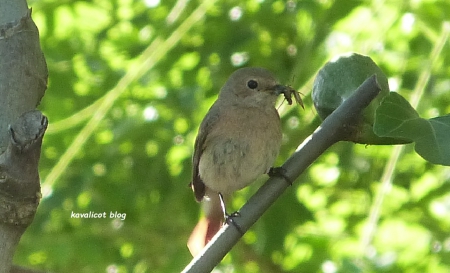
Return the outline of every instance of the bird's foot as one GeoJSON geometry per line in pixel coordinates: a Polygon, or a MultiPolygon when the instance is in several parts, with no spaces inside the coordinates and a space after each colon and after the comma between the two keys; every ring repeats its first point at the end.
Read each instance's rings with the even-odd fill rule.
{"type": "Polygon", "coordinates": [[[271,177],[281,177],[285,179],[289,184],[290,185],[294,184],[293,183],[291,179],[287,176],[287,171],[282,167],[274,167],[270,168],[267,174],[271,177]]]}
{"type": "Polygon", "coordinates": [[[230,214],[226,213],[225,214],[225,222],[229,225],[233,225],[241,235],[244,235],[244,233],[240,226],[234,220],[234,218],[239,217],[241,216],[239,212],[237,211],[234,212],[230,214]]]}
{"type": "Polygon", "coordinates": [[[238,231],[242,236],[244,233],[241,228],[233,219],[236,217],[240,217],[240,213],[237,211],[234,212],[230,214],[229,215],[226,211],[224,199],[222,193],[219,193],[220,202],[221,204],[222,210],[224,213],[225,218],[225,222],[229,225],[233,225],[238,231]]]}

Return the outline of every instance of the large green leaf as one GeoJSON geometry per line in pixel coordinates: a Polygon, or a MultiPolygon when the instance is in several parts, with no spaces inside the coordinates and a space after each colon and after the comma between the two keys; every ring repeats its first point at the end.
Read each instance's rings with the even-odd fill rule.
{"type": "Polygon", "coordinates": [[[433,118],[428,120],[420,117],[413,107],[409,104],[407,100],[397,93],[391,92],[383,101],[377,110],[375,119],[374,130],[375,134],[382,137],[390,137],[411,140],[416,143],[415,148],[416,152],[425,159],[435,164],[450,165],[450,115],[433,118]]]}

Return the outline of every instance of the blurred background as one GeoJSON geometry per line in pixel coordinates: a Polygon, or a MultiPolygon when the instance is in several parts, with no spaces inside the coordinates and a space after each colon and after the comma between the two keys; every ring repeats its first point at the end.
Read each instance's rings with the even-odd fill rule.
{"type": "MultiPolygon", "coordinates": [[[[414,101],[421,116],[429,118],[450,113],[450,47],[448,42],[450,13],[450,2],[426,0],[404,1],[382,1],[316,0],[295,1],[101,0],[72,1],[31,0],[32,16],[40,31],[41,43],[49,68],[49,87],[39,107],[49,119],[50,124],[44,140],[40,165],[43,198],[34,221],[23,236],[15,256],[15,263],[32,268],[57,272],[179,272],[192,260],[185,242],[202,213],[189,187],[193,146],[199,124],[228,76],[239,67],[258,66],[270,69],[281,81],[301,91],[306,109],[280,101],[277,105],[281,115],[284,133],[282,150],[276,165],[281,165],[297,147],[320,123],[310,97],[314,76],[324,63],[335,56],[349,51],[369,55],[388,76],[391,89],[414,101]],[[72,213],[90,213],[107,213],[106,219],[71,218],[72,213]],[[109,219],[110,212],[126,213],[125,220],[109,219]]],[[[265,214],[228,254],[214,272],[450,272],[450,168],[429,164],[415,153],[412,145],[396,148],[392,146],[370,146],[338,143],[321,156],[265,214]]],[[[238,209],[263,182],[263,178],[252,186],[236,193],[230,207],[238,209]]]]}

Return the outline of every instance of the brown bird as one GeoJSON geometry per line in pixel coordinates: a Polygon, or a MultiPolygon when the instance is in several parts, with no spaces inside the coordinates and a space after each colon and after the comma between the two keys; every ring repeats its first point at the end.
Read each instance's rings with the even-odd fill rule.
{"type": "Polygon", "coordinates": [[[218,98],[209,110],[202,122],[195,142],[193,160],[193,175],[191,185],[197,201],[202,202],[206,217],[200,220],[189,238],[188,247],[194,257],[218,231],[224,222],[225,208],[222,197],[226,198],[234,192],[247,186],[271,168],[280,150],[282,135],[280,118],[275,106],[278,95],[283,93],[286,97],[291,95],[293,91],[290,87],[278,84],[275,78],[268,70],[261,68],[241,68],[233,73],[221,89],[218,98]]]}

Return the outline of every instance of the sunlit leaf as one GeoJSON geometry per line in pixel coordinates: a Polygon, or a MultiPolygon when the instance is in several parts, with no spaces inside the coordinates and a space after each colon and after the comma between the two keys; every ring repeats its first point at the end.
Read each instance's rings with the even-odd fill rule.
{"type": "Polygon", "coordinates": [[[392,92],[385,99],[376,111],[376,121],[374,127],[374,132],[378,135],[384,137],[391,137],[403,139],[409,139],[414,141],[416,151],[425,159],[435,164],[450,165],[450,115],[434,118],[429,120],[421,118],[418,114],[402,96],[396,93],[392,92]]]}

